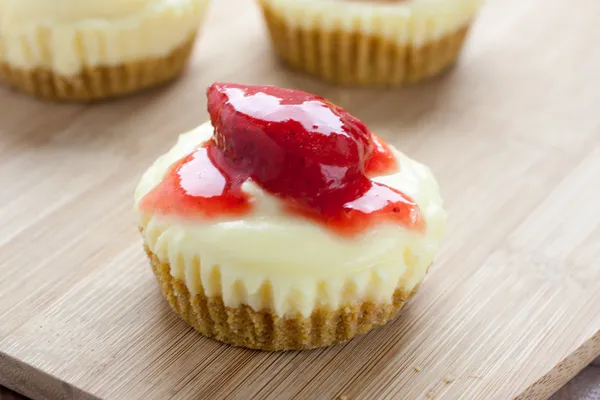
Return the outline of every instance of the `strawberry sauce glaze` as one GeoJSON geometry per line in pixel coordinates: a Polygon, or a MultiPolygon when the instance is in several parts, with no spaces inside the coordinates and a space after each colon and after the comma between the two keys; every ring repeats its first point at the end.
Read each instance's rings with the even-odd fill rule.
{"type": "Polygon", "coordinates": [[[241,190],[242,184],[249,179],[266,191],[282,200],[288,211],[311,219],[343,235],[355,234],[380,221],[393,221],[412,229],[422,230],[424,224],[417,203],[397,190],[371,180],[369,176],[391,173],[397,170],[396,160],[387,145],[369,131],[363,123],[339,107],[320,97],[304,92],[276,87],[215,83],[208,90],[208,109],[215,132],[212,139],[172,166],[161,183],[144,197],[140,205],[141,209],[167,215],[211,217],[244,215],[252,210],[252,199],[241,190]]]}

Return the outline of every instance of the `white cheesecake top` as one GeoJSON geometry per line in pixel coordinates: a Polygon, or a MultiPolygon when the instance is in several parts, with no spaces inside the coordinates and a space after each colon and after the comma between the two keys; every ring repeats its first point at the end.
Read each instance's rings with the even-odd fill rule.
{"type": "Polygon", "coordinates": [[[193,37],[201,22],[209,0],[0,0],[0,60],[15,68],[28,69],[44,68],[63,76],[77,75],[86,67],[113,66],[167,55],[193,37]]]}
{"type": "Polygon", "coordinates": [[[3,17],[8,20],[21,23],[35,21],[69,22],[94,19],[102,19],[121,18],[128,15],[134,14],[156,1],[152,0],[50,0],[3,0],[0,4],[2,8],[3,17]]]}
{"type": "Polygon", "coordinates": [[[379,0],[375,1],[363,0],[258,0],[290,26],[298,26],[306,29],[337,30],[362,33],[382,37],[400,44],[410,44],[419,46],[456,31],[470,24],[484,0],[421,0],[389,1],[379,0]]]}

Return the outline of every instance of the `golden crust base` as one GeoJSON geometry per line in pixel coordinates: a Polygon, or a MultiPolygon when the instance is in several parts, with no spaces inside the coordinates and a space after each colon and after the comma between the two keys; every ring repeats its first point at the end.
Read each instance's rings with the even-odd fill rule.
{"type": "Polygon", "coordinates": [[[125,95],[165,83],[177,77],[181,72],[186,64],[194,45],[195,34],[190,39],[167,55],[163,57],[130,62],[115,66],[87,67],[77,76],[65,76],[57,74],[46,68],[41,68],[30,70],[15,68],[8,64],[0,62],[0,81],[4,81],[14,88],[37,97],[49,100],[56,101],[91,102],[125,95]]]}
{"type": "Polygon", "coordinates": [[[302,27],[289,26],[273,7],[266,3],[262,3],[263,12],[275,51],[283,61],[293,69],[313,75],[331,83],[350,85],[375,86],[391,86],[417,82],[441,73],[457,59],[470,25],[464,26],[451,33],[417,47],[410,44],[400,45],[388,39],[358,32],[348,32],[340,30],[328,31],[317,29],[306,29],[302,27]]]}
{"type": "Polygon", "coordinates": [[[348,305],[337,310],[317,309],[308,317],[299,316],[282,318],[266,310],[256,311],[246,305],[235,308],[226,307],[221,297],[207,297],[201,293],[192,297],[182,281],[173,278],[170,273],[170,265],[162,262],[147,248],[145,249],[162,292],[172,308],[181,318],[203,335],[232,345],[262,350],[293,350],[308,349],[338,344],[386,323],[394,317],[406,301],[416,292],[417,288],[410,292],[396,290],[392,304],[378,304],[370,302],[354,305],[348,305]]]}

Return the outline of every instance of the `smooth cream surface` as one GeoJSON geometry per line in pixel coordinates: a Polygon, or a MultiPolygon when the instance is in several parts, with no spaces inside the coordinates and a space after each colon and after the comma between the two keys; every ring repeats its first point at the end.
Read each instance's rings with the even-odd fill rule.
{"type": "Polygon", "coordinates": [[[209,296],[222,296],[227,307],[246,303],[257,310],[268,308],[280,315],[292,313],[310,314],[315,307],[337,308],[342,304],[367,300],[383,303],[390,303],[396,287],[409,291],[423,279],[438,247],[445,223],[445,214],[436,181],[427,167],[410,159],[399,151],[393,150],[400,167],[398,172],[374,179],[400,190],[413,198],[419,205],[427,226],[425,233],[410,230],[397,224],[381,224],[353,238],[342,237],[312,221],[285,212],[280,201],[250,181],[245,183],[242,189],[254,199],[254,208],[249,215],[234,219],[204,220],[163,216],[139,210],[138,205],[143,196],[159,184],[172,164],[188,154],[212,136],[213,128],[207,123],[192,131],[181,135],[176,145],[153,164],[142,177],[135,195],[135,203],[146,244],[161,261],[170,263],[172,275],[184,282],[192,294],[203,292],[209,296]]]}
{"type": "Polygon", "coordinates": [[[0,0],[0,61],[15,67],[25,69],[46,68],[64,76],[78,75],[85,67],[112,66],[134,61],[164,56],[185,43],[197,31],[205,12],[209,0],[0,0]]]}
{"type": "Polygon", "coordinates": [[[109,18],[122,17],[140,10],[152,3],[153,0],[3,0],[1,5],[4,17],[17,22],[44,21],[62,22],[88,19],[109,18]]]}
{"type": "Polygon", "coordinates": [[[299,26],[306,29],[339,30],[362,33],[377,36],[402,44],[410,44],[420,46],[453,32],[469,24],[474,18],[484,0],[429,0],[381,1],[314,0],[258,0],[281,17],[290,26],[299,26]]]}

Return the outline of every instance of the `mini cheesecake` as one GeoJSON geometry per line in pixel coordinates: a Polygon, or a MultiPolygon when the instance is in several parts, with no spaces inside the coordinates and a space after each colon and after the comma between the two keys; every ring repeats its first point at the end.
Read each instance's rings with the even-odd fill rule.
{"type": "Polygon", "coordinates": [[[417,82],[440,73],[454,62],[462,49],[464,40],[483,0],[389,0],[385,1],[353,0],[259,0],[275,51],[284,62],[294,69],[336,84],[372,86],[391,86],[417,82]]]}
{"type": "Polygon", "coordinates": [[[127,94],[167,82],[180,74],[187,62],[193,46],[195,36],[204,16],[208,0],[1,0],[0,4],[0,80],[20,90],[41,98],[60,101],[93,101],[127,94]]]}
{"type": "Polygon", "coordinates": [[[266,350],[308,349],[343,342],[391,320],[423,280],[437,250],[446,219],[437,183],[429,169],[378,138],[359,119],[317,95],[275,87],[217,83],[208,88],[208,108],[211,120],[180,136],[174,147],[155,161],[144,174],[135,193],[135,205],[145,249],[164,296],[180,317],[204,335],[233,345],[266,350]]]}

